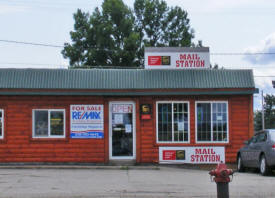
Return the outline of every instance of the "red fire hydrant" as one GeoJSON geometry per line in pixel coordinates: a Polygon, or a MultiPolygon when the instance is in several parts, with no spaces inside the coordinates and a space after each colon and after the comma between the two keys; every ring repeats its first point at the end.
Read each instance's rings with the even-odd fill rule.
{"type": "Polygon", "coordinates": [[[216,169],[210,171],[209,173],[211,176],[211,181],[213,181],[212,177],[214,177],[214,181],[216,182],[217,186],[217,198],[229,198],[229,190],[228,183],[232,181],[233,178],[233,173],[234,173],[232,169],[228,169],[226,165],[223,163],[221,163],[217,165],[216,169]],[[230,174],[232,177],[232,178],[230,178],[230,174]]]}

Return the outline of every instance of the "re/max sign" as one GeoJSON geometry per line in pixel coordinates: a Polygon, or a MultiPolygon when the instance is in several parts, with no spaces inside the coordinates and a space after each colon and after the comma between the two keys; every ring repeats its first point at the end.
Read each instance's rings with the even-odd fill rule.
{"type": "Polygon", "coordinates": [[[72,112],[72,119],[74,120],[78,120],[82,119],[86,120],[90,119],[92,120],[97,119],[101,119],[101,112],[96,112],[90,111],[92,112],[85,112],[76,111],[72,112]]]}
{"type": "Polygon", "coordinates": [[[103,105],[71,105],[70,109],[71,111],[71,121],[74,123],[79,123],[83,124],[83,120],[84,121],[88,123],[94,123],[94,121],[99,122],[97,121],[102,121],[103,123],[103,105]]]}

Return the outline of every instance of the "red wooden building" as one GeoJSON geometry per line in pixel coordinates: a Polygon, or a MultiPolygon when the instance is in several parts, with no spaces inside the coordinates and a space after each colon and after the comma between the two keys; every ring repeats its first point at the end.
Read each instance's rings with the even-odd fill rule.
{"type": "Polygon", "coordinates": [[[92,69],[88,70],[66,69],[0,69],[0,163],[14,162],[37,163],[107,163],[111,160],[131,160],[140,163],[150,163],[154,162],[167,163],[217,163],[218,161],[235,162],[236,152],[253,133],[253,95],[256,91],[252,71],[248,70],[219,70],[203,69],[169,70],[119,69],[92,69]]]}

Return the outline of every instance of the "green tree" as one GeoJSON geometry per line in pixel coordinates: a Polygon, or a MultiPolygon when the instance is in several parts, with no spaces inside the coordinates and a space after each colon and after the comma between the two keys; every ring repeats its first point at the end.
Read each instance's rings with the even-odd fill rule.
{"type": "Polygon", "coordinates": [[[257,131],[261,130],[262,128],[262,111],[258,110],[257,109],[254,113],[254,130],[257,131]]]}
{"type": "Polygon", "coordinates": [[[264,98],[265,104],[264,103],[265,119],[265,128],[275,128],[275,96],[267,94],[264,98]]]}
{"type": "MultiPolygon", "coordinates": [[[[264,96],[264,115],[265,119],[264,120],[265,124],[265,128],[275,128],[275,96],[267,94],[268,95],[264,96]]],[[[262,128],[262,112],[260,111],[256,111],[254,114],[254,127],[256,131],[261,130],[262,128]]]]}
{"type": "Polygon", "coordinates": [[[94,11],[91,16],[87,13],[78,10],[74,15],[75,24],[74,25],[74,31],[70,32],[72,44],[66,43],[62,52],[62,53],[65,58],[69,58],[71,67],[72,66],[134,66],[138,65],[137,56],[137,52],[139,45],[139,35],[134,30],[134,16],[131,10],[124,4],[122,0],[104,0],[101,12],[97,7],[94,11]]]}
{"type": "Polygon", "coordinates": [[[144,56],[144,47],[172,46],[176,47],[191,46],[194,33],[189,24],[189,20],[187,17],[187,12],[179,7],[168,7],[164,0],[135,0],[134,5],[134,10],[132,10],[125,5],[122,0],[103,0],[102,9],[96,8],[92,14],[86,13],[79,10],[74,14],[75,25],[74,30],[70,32],[72,43],[66,43],[62,51],[63,57],[70,59],[70,66],[84,66],[86,65],[95,67],[102,66],[139,66],[143,64],[144,56]]]}
{"type": "Polygon", "coordinates": [[[177,6],[175,7],[168,7],[167,3],[163,0],[135,0],[134,7],[134,11],[136,18],[135,25],[136,23],[135,30],[139,33],[140,43],[140,47],[138,53],[138,58],[142,66],[144,58],[144,47],[190,47],[192,44],[192,39],[194,36],[194,32],[191,28],[189,24],[190,21],[187,16],[187,12],[177,6]]]}
{"type": "Polygon", "coordinates": [[[141,40],[145,46],[157,47],[158,46],[174,46],[178,47],[191,46],[191,41],[194,36],[193,31],[190,27],[189,22],[187,15],[189,14],[178,6],[174,7],[168,7],[166,2],[163,0],[136,0],[134,4],[134,10],[136,17],[136,30],[139,32],[141,40]]]}

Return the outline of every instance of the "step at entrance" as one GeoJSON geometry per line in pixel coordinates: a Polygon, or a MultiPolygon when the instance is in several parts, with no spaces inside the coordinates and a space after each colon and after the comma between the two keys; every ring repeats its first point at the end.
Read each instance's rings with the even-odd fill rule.
{"type": "Polygon", "coordinates": [[[136,164],[136,160],[130,160],[126,159],[128,160],[124,160],[120,159],[122,160],[111,160],[109,161],[109,165],[113,165],[128,166],[132,166],[136,164]]]}

